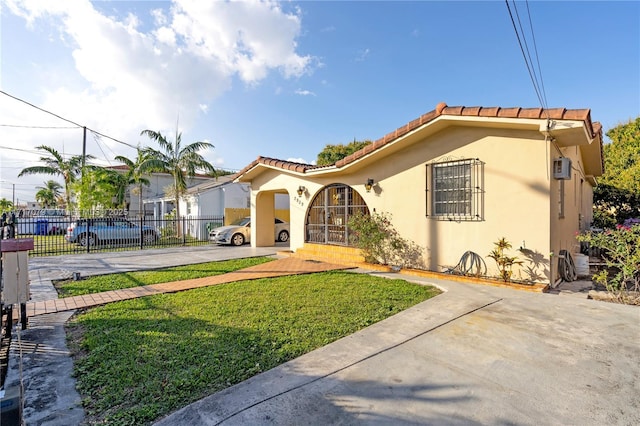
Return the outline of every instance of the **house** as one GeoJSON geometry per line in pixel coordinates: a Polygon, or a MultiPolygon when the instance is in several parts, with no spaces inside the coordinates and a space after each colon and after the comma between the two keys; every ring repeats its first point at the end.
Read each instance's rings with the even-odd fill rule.
{"type": "Polygon", "coordinates": [[[578,250],[575,234],[588,228],[592,220],[592,199],[596,178],[603,173],[602,136],[601,124],[592,122],[589,109],[564,109],[477,107],[449,106],[441,102],[435,109],[387,134],[370,145],[330,166],[317,166],[259,157],[235,176],[236,181],[249,184],[251,189],[252,246],[273,246],[272,228],[276,194],[290,194],[290,249],[295,252],[319,247],[329,254],[351,244],[347,222],[355,212],[377,212],[391,214],[393,225],[401,234],[423,248],[424,264],[427,270],[438,271],[457,264],[464,252],[472,251],[486,260],[489,275],[499,275],[495,263],[487,257],[496,241],[503,237],[514,245],[512,253],[524,261],[514,273],[514,278],[552,284],[559,278],[558,260],[561,249],[573,254],[578,250]]]}
{"type": "MultiPolygon", "coordinates": [[[[132,215],[136,215],[141,211],[148,215],[154,215],[157,219],[162,218],[164,214],[171,212],[174,208],[174,198],[166,196],[166,188],[171,187],[174,183],[174,178],[168,173],[153,172],[145,176],[149,181],[150,185],[142,185],[142,199],[143,209],[140,208],[139,201],[138,185],[131,185],[127,188],[126,197],[126,203],[127,209],[132,215]]],[[[185,178],[188,188],[192,187],[200,183],[214,180],[209,176],[201,175],[185,178]]],[[[130,169],[125,165],[115,165],[107,168],[124,174],[130,169]]]]}
{"type": "MultiPolygon", "coordinates": [[[[180,201],[180,210],[188,219],[195,218],[199,219],[188,221],[188,234],[199,239],[208,239],[208,227],[226,225],[230,224],[237,219],[250,215],[250,186],[245,183],[235,183],[231,176],[222,176],[196,185],[189,188],[184,196],[180,201]]],[[[289,197],[285,194],[278,194],[275,199],[276,217],[289,221],[289,197]]]]}

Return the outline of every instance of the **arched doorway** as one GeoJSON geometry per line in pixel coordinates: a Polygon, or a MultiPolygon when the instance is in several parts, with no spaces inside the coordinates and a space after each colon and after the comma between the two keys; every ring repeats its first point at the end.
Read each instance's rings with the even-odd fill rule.
{"type": "Polygon", "coordinates": [[[342,184],[333,184],[325,187],[317,193],[310,205],[305,222],[305,242],[323,244],[350,245],[349,232],[347,224],[350,217],[358,213],[369,215],[369,210],[362,196],[350,186],[342,184]]]}

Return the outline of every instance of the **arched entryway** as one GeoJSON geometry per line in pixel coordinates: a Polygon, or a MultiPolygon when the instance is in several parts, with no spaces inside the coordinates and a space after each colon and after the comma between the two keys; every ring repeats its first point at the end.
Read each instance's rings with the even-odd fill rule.
{"type": "Polygon", "coordinates": [[[305,242],[323,244],[350,245],[349,230],[347,224],[350,217],[358,213],[369,214],[369,210],[362,196],[350,186],[342,184],[332,184],[321,189],[315,196],[308,209],[305,224],[305,242]]]}

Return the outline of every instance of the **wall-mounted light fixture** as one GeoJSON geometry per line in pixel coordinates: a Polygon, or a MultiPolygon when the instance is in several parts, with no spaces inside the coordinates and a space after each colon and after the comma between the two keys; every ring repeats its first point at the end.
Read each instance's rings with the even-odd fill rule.
{"type": "Polygon", "coordinates": [[[306,189],[304,185],[303,187],[302,185],[298,187],[297,192],[298,195],[301,196],[305,193],[306,189]]]}
{"type": "Polygon", "coordinates": [[[366,183],[365,186],[366,192],[370,192],[374,184],[374,179],[370,178],[368,178],[366,183]]]}

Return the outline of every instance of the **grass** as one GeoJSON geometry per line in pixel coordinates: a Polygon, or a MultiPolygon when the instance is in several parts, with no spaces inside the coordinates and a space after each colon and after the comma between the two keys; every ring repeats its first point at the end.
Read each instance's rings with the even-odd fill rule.
{"type": "MultiPolygon", "coordinates": [[[[30,238],[34,240],[34,249],[30,251],[30,256],[47,256],[69,254],[81,254],[87,252],[87,248],[74,243],[70,243],[65,240],[64,235],[19,235],[18,238],[30,238]]],[[[159,238],[154,244],[148,245],[144,245],[144,249],[159,248],[171,246],[196,245],[208,245],[209,241],[201,241],[190,236],[185,236],[185,238],[167,237],[159,238]]],[[[140,250],[139,242],[123,244],[115,243],[101,243],[96,246],[90,247],[90,253],[99,252],[128,251],[140,250]]]]}
{"type": "MultiPolygon", "coordinates": [[[[147,424],[205,396],[223,389],[329,343],[388,317],[439,293],[438,289],[367,275],[340,271],[238,282],[170,294],[164,294],[109,304],[78,315],[67,324],[69,345],[74,356],[77,384],[90,424],[134,425],[147,424]]],[[[123,286],[130,282],[128,277],[119,276],[123,286]]],[[[183,272],[200,270],[203,265],[197,265],[183,272]]]]}
{"type": "Polygon", "coordinates": [[[68,280],[58,281],[54,283],[60,297],[68,297],[147,285],[182,280],[198,278],[223,274],[274,260],[266,257],[255,257],[253,258],[236,259],[225,261],[221,261],[182,266],[157,270],[140,271],[89,277],[78,281],[68,280]]]}

